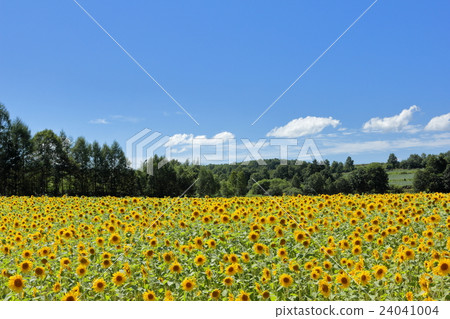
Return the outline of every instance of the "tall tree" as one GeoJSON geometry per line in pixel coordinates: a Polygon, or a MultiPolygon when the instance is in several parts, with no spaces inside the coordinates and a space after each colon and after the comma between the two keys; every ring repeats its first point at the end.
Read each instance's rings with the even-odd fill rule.
{"type": "Polygon", "coordinates": [[[387,163],[386,169],[394,169],[398,168],[400,163],[399,162],[397,158],[394,153],[391,153],[388,158],[387,163]]]}

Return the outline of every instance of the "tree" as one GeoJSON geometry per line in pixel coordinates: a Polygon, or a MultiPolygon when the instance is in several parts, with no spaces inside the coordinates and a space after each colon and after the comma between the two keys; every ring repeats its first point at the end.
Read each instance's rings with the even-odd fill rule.
{"type": "Polygon", "coordinates": [[[325,189],[325,180],[323,176],[320,172],[316,172],[307,178],[305,184],[305,193],[309,195],[323,194],[325,189]]]}
{"type": "Polygon", "coordinates": [[[8,173],[10,169],[9,160],[9,149],[10,119],[9,114],[4,105],[0,103],[0,194],[4,194],[6,193],[8,173]]]}
{"type": "Polygon", "coordinates": [[[57,195],[59,194],[58,185],[59,181],[57,177],[57,166],[60,162],[62,151],[62,144],[60,138],[51,130],[44,130],[37,133],[32,139],[33,147],[33,155],[35,159],[35,172],[39,175],[37,191],[41,194],[46,194],[49,192],[57,195]],[[49,189],[51,185],[53,189],[49,189]]]}
{"type": "Polygon", "coordinates": [[[71,150],[71,155],[74,160],[76,169],[75,171],[76,189],[77,194],[89,194],[89,173],[90,169],[91,147],[86,141],[84,137],[79,137],[75,142],[74,146],[71,150]]]}
{"type": "Polygon", "coordinates": [[[220,185],[215,179],[213,173],[209,170],[203,167],[200,170],[197,185],[196,184],[197,192],[199,196],[206,196],[204,195],[214,196],[217,192],[219,189],[220,185]]]}
{"type": "Polygon", "coordinates": [[[354,170],[355,169],[354,166],[354,162],[350,156],[348,156],[346,160],[344,165],[344,169],[346,172],[350,172],[354,170]]]}
{"type": "Polygon", "coordinates": [[[10,128],[10,146],[9,150],[10,168],[9,176],[11,181],[12,189],[11,187],[12,194],[31,194],[30,184],[29,186],[26,179],[27,172],[28,173],[32,150],[31,133],[29,129],[20,119],[16,119],[12,124],[10,128]]]}
{"type": "Polygon", "coordinates": [[[358,168],[350,173],[349,176],[349,180],[352,188],[354,192],[359,193],[365,193],[369,191],[368,181],[367,180],[368,178],[366,170],[363,168],[358,168]]]}
{"type": "Polygon", "coordinates": [[[238,170],[238,171],[235,170],[231,172],[231,173],[228,180],[229,186],[228,186],[232,191],[234,196],[244,196],[247,192],[247,185],[248,181],[245,175],[245,174],[242,170],[238,170]]]}
{"type": "Polygon", "coordinates": [[[397,158],[394,153],[391,153],[388,158],[387,163],[387,169],[394,169],[398,168],[400,163],[399,162],[397,158]]]}
{"type": "Polygon", "coordinates": [[[384,193],[388,190],[389,184],[389,178],[387,173],[383,167],[379,164],[371,164],[366,168],[367,173],[368,185],[369,190],[374,193],[384,193]]]}

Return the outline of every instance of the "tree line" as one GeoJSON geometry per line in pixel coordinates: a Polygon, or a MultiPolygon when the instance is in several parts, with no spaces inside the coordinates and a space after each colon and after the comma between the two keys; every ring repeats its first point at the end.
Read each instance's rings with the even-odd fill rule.
{"type": "Polygon", "coordinates": [[[399,191],[389,187],[389,178],[386,170],[398,168],[420,168],[413,185],[417,191],[449,191],[448,185],[450,156],[446,154],[424,156],[412,155],[407,160],[399,162],[392,153],[386,163],[374,163],[367,165],[355,165],[350,156],[343,162],[303,162],[297,165],[296,161],[287,161],[287,165],[282,165],[279,159],[265,160],[266,165],[260,165],[255,161],[237,164],[224,164],[199,166],[188,162],[182,163],[176,160],[168,161],[162,168],[157,167],[158,163],[165,158],[155,155],[152,164],[144,163],[141,169],[135,170],[131,168],[123,151],[117,142],[102,145],[96,141],[89,143],[83,136],[71,141],[63,131],[57,134],[50,130],[44,130],[32,135],[28,126],[19,119],[11,120],[9,114],[4,105],[0,104],[0,195],[46,195],[57,196],[66,195],[107,196],[178,196],[184,193],[188,196],[219,196],[286,195],[304,194],[308,195],[346,193],[384,193],[390,191],[399,191]],[[147,174],[147,165],[153,165],[153,174],[147,174]]]}

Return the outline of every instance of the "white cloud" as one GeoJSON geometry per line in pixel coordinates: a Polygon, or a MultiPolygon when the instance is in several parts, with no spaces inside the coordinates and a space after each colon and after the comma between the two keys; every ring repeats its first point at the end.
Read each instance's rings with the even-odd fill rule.
{"type": "Polygon", "coordinates": [[[334,119],[331,117],[326,118],[322,117],[306,116],[308,117],[302,118],[294,119],[284,126],[275,128],[270,131],[266,136],[271,137],[290,138],[294,138],[317,133],[321,132],[325,127],[330,126],[335,127],[340,124],[339,120],[334,119]]]}
{"type": "MultiPolygon", "coordinates": [[[[171,136],[166,144],[165,144],[167,147],[179,145],[183,145],[192,144],[195,139],[197,143],[203,143],[201,142],[207,143],[211,141],[212,140],[205,135],[201,135],[195,136],[192,134],[176,134],[172,136],[171,136]]],[[[226,131],[215,134],[212,139],[219,139],[226,140],[235,138],[234,134],[233,134],[229,132],[226,131]]]]}
{"type": "Polygon", "coordinates": [[[225,132],[221,132],[213,136],[215,137],[212,138],[217,139],[221,139],[226,140],[235,138],[235,136],[234,134],[230,132],[224,131],[225,132]]]}
{"type": "Polygon", "coordinates": [[[426,124],[425,130],[430,131],[450,131],[450,113],[449,113],[438,116],[431,119],[427,125],[426,124]]]}
{"type": "Polygon", "coordinates": [[[400,139],[387,141],[383,140],[371,141],[360,141],[336,143],[328,143],[329,145],[333,144],[333,146],[328,148],[320,148],[322,155],[337,154],[354,154],[372,152],[384,152],[403,149],[405,149],[443,147],[450,145],[450,138],[443,138],[437,135],[427,137],[408,139],[400,139]]]}
{"type": "Polygon", "coordinates": [[[93,124],[109,124],[109,123],[106,119],[100,118],[98,119],[92,120],[88,123],[93,124]]]}
{"type": "Polygon", "coordinates": [[[379,118],[378,117],[372,118],[363,125],[363,131],[368,132],[403,132],[407,131],[412,132],[417,132],[417,128],[413,126],[409,125],[409,123],[411,120],[414,112],[420,110],[415,104],[408,109],[402,110],[400,114],[391,117],[379,118]]]}
{"type": "Polygon", "coordinates": [[[172,136],[171,136],[168,141],[165,145],[169,147],[172,146],[179,145],[188,144],[192,143],[193,138],[193,134],[176,134],[172,136]]]}

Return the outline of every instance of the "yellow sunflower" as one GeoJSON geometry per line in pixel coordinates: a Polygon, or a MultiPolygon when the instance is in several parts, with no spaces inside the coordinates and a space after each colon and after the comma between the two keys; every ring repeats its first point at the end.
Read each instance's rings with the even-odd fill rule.
{"type": "Polygon", "coordinates": [[[103,292],[106,286],[106,283],[104,279],[101,278],[99,279],[94,280],[92,287],[92,289],[96,292],[103,292]]]}
{"type": "Polygon", "coordinates": [[[10,289],[17,293],[22,292],[25,286],[25,281],[24,281],[22,276],[20,275],[15,275],[10,277],[9,276],[8,286],[10,289]]]}
{"type": "Polygon", "coordinates": [[[343,289],[347,289],[350,286],[351,282],[350,278],[346,273],[342,273],[337,276],[336,281],[343,289]]]}
{"type": "Polygon", "coordinates": [[[282,274],[279,278],[279,282],[281,286],[286,288],[290,287],[293,283],[293,279],[290,275],[286,274],[282,274]]]}
{"type": "Polygon", "coordinates": [[[112,279],[113,283],[117,286],[123,285],[126,279],[126,275],[121,272],[117,272],[113,274],[113,278],[112,279]]]}
{"type": "Polygon", "coordinates": [[[319,288],[319,292],[326,298],[328,298],[330,296],[331,292],[331,283],[330,283],[326,280],[322,280],[318,282],[319,288]]]}
{"type": "Polygon", "coordinates": [[[156,301],[158,300],[155,293],[152,291],[147,291],[143,293],[143,300],[146,301],[156,301]]]}
{"type": "Polygon", "coordinates": [[[71,291],[71,292],[66,293],[62,298],[61,300],[64,301],[77,301],[78,299],[77,294],[71,291]]]}
{"type": "Polygon", "coordinates": [[[189,278],[186,278],[182,281],[181,285],[183,290],[188,291],[190,291],[194,289],[196,285],[194,280],[193,280],[189,278]]]}

